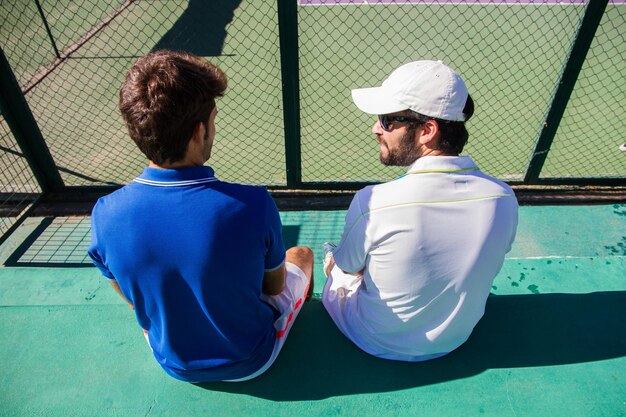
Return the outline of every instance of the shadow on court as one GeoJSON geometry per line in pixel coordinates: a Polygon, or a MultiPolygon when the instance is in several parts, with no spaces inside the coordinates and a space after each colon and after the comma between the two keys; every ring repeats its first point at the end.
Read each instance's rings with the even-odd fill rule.
{"type": "Polygon", "coordinates": [[[345,395],[394,391],[470,377],[489,369],[547,366],[603,360],[626,356],[626,291],[582,294],[554,294],[489,296],[486,313],[467,342],[451,354],[435,360],[419,363],[407,363],[377,359],[360,351],[337,330],[319,300],[306,303],[278,360],[270,370],[256,379],[241,383],[205,383],[197,386],[210,390],[244,394],[276,401],[292,401],[315,400],[345,395]]]}
{"type": "Polygon", "coordinates": [[[152,50],[165,49],[184,51],[203,57],[221,55],[226,35],[226,27],[232,21],[235,11],[239,6],[242,0],[213,0],[209,1],[199,0],[190,0],[187,8],[172,27],[157,43],[152,50]]]}

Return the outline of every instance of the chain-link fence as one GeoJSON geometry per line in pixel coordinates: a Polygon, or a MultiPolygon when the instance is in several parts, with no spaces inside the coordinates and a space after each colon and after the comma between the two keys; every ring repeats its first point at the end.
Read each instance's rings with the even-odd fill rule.
{"type": "Polygon", "coordinates": [[[27,162],[20,150],[4,118],[0,115],[0,167],[2,167],[2,176],[3,180],[0,186],[0,237],[4,235],[17,224],[21,217],[33,204],[41,193],[41,189],[29,167],[27,162]]]}
{"type": "MultiPolygon", "coordinates": [[[[356,112],[349,93],[351,88],[377,86],[396,67],[417,58],[441,59],[462,74],[476,103],[475,117],[468,123],[470,139],[466,149],[486,172],[508,181],[523,180],[573,41],[587,5],[581,3],[563,4],[549,1],[529,2],[464,1],[460,2],[360,1],[341,1],[342,6],[330,6],[340,1],[320,0],[300,0],[306,6],[299,9],[303,176],[305,181],[368,180],[378,181],[390,178],[390,170],[376,163],[377,145],[370,131],[375,119],[356,112]],[[320,147],[320,138],[332,138],[332,142],[320,147]]],[[[582,79],[577,85],[562,128],[554,142],[556,152],[550,154],[543,177],[623,177],[626,173],[626,153],[620,152],[619,145],[626,141],[626,130],[621,116],[626,99],[624,77],[626,73],[626,6],[610,3],[584,67],[582,79]],[[594,125],[593,133],[587,130],[591,119],[594,125]]]]}
{"type": "MultiPolygon", "coordinates": [[[[128,137],[117,109],[117,95],[126,71],[138,57],[159,48],[187,50],[220,65],[229,77],[229,91],[219,102],[218,134],[210,163],[221,179],[279,187],[346,188],[393,178],[403,170],[382,167],[378,162],[378,147],[370,131],[375,119],[358,111],[350,99],[350,89],[378,85],[396,66],[417,59],[440,59],[456,69],[466,81],[477,106],[475,116],[468,124],[470,140],[466,150],[486,172],[513,183],[552,179],[625,180],[626,154],[618,149],[626,140],[622,115],[626,97],[626,6],[623,0],[558,1],[554,0],[299,0],[256,1],[236,0],[79,0],[5,0],[0,3],[0,42],[66,187],[122,185],[136,176],[147,161],[128,137]],[[574,68],[573,91],[561,91],[572,56],[582,51],[578,40],[586,38],[592,44],[581,68],[574,68]],[[547,115],[560,100],[564,102],[561,124],[552,136],[545,134],[547,115]],[[295,68],[296,86],[291,85],[284,71],[295,68]],[[541,159],[533,178],[528,171],[538,155],[541,159]],[[295,32],[284,31],[284,22],[295,23],[295,32]],[[589,24],[585,19],[594,14],[602,21],[589,24]],[[296,109],[296,123],[284,115],[296,109]],[[298,37],[291,48],[285,37],[298,37]]],[[[20,155],[17,148],[2,144],[3,190],[16,182],[5,166],[20,155]]],[[[11,135],[3,126],[2,139],[11,135]]]]}
{"type": "Polygon", "coordinates": [[[626,177],[626,152],[619,152],[616,147],[626,142],[626,125],[623,114],[626,103],[626,4],[609,4],[601,21],[577,82],[542,171],[543,177],[626,177]],[[589,131],[589,125],[595,126],[589,131]]]}
{"type": "Polygon", "coordinates": [[[137,176],[146,160],[128,137],[117,109],[118,92],[126,72],[137,58],[153,50],[163,48],[186,50],[209,59],[223,68],[229,77],[229,95],[220,101],[219,138],[214,149],[213,164],[220,177],[233,181],[280,185],[285,183],[284,137],[281,103],[281,86],[276,7],[270,2],[241,5],[240,0],[188,1],[55,1],[11,0],[0,3],[3,24],[0,30],[0,42],[17,77],[66,186],[123,184],[137,176]]]}

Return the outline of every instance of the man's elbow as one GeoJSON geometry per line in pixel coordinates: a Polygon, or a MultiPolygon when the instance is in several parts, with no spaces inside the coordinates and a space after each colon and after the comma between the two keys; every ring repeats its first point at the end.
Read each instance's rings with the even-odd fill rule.
{"type": "Polygon", "coordinates": [[[286,267],[283,262],[283,265],[274,271],[266,272],[264,278],[262,286],[262,291],[264,294],[272,296],[280,294],[284,289],[286,285],[286,267]]]}
{"type": "Polygon", "coordinates": [[[286,285],[284,281],[281,285],[268,285],[264,286],[262,290],[264,294],[271,296],[279,295],[284,289],[286,285]]]}

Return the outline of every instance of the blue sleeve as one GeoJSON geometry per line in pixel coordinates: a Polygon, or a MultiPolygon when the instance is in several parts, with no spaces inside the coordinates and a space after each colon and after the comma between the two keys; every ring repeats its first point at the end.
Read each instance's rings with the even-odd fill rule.
{"type": "Polygon", "coordinates": [[[273,200],[266,190],[265,207],[265,234],[266,254],[264,267],[266,271],[271,271],[280,267],[285,260],[285,249],[282,237],[282,224],[278,210],[273,200]]]}
{"type": "Polygon", "coordinates": [[[102,253],[103,251],[99,244],[97,236],[97,229],[96,225],[98,217],[97,212],[98,202],[94,208],[92,212],[91,221],[91,231],[90,229],[91,241],[90,246],[88,250],[88,254],[94,264],[106,278],[113,280],[116,279],[106,266],[102,253]]]}

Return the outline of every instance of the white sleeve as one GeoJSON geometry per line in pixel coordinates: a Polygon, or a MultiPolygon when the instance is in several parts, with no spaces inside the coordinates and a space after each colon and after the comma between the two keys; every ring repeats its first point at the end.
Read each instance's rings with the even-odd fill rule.
{"type": "Polygon", "coordinates": [[[337,266],[344,271],[350,273],[356,273],[361,271],[366,265],[366,260],[370,245],[366,234],[369,215],[368,208],[363,209],[360,202],[360,198],[365,194],[363,189],[356,194],[351,203],[346,216],[344,229],[340,243],[334,252],[334,259],[337,266]]]}

